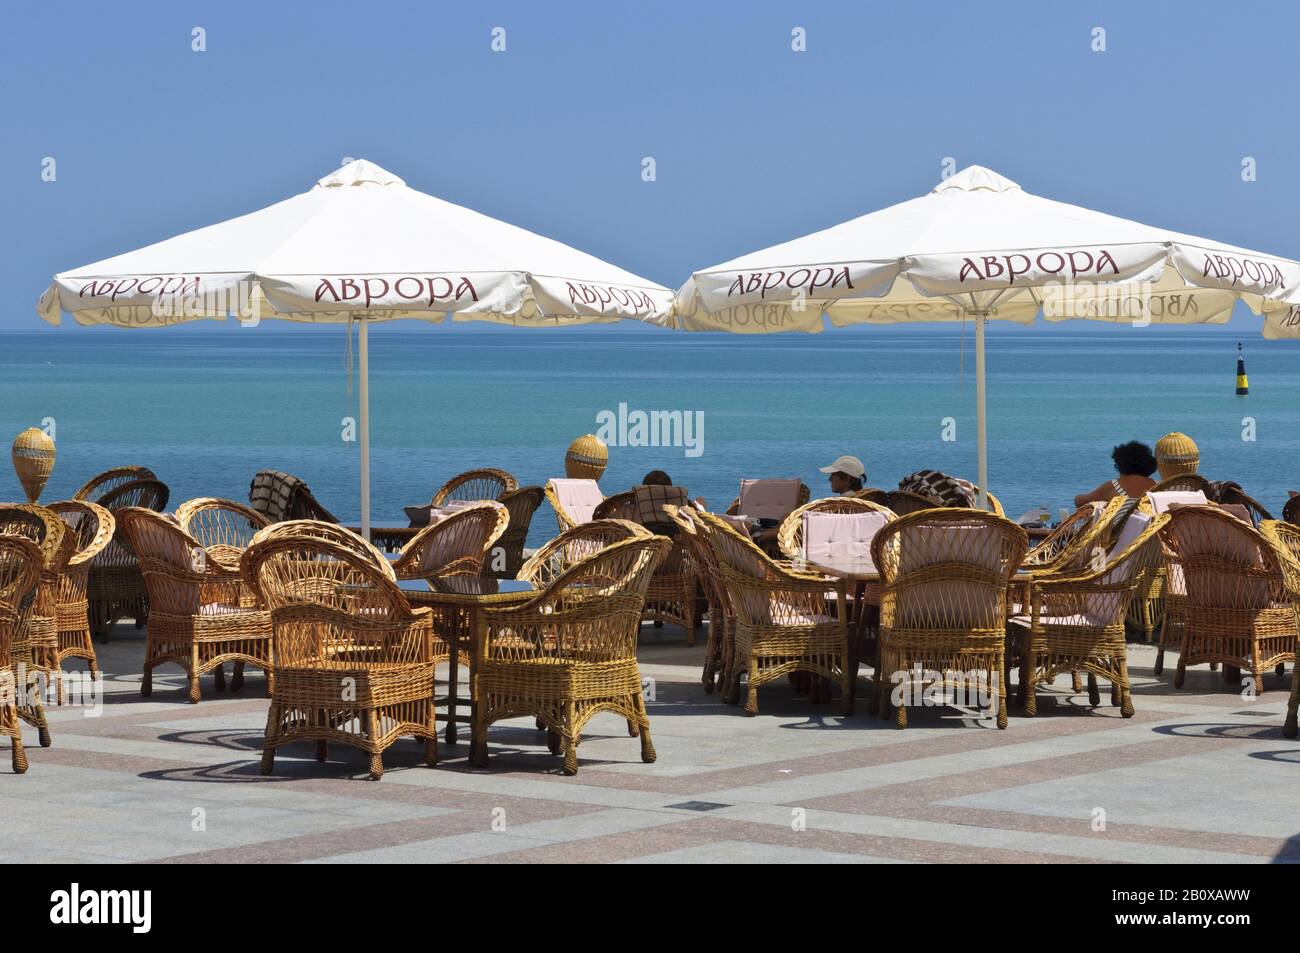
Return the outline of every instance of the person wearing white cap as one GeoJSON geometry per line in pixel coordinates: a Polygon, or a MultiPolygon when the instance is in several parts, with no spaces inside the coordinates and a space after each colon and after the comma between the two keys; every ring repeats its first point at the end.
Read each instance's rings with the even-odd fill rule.
{"type": "Polygon", "coordinates": [[[838,495],[842,495],[861,490],[866,474],[864,465],[859,458],[849,455],[844,455],[835,460],[831,465],[819,468],[821,473],[829,474],[829,481],[832,492],[838,495]]]}

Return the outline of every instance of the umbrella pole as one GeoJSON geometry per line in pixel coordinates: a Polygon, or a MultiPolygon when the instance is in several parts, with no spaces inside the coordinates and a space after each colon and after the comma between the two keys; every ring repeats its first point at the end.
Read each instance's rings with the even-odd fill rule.
{"type": "Polygon", "coordinates": [[[986,315],[978,311],[975,315],[976,323],[977,431],[978,449],[978,482],[979,486],[978,505],[980,509],[986,509],[988,480],[987,460],[985,383],[985,333],[986,315]]]}
{"type": "Polygon", "coordinates": [[[368,382],[368,349],[367,320],[363,318],[359,321],[358,342],[360,418],[359,434],[360,444],[360,490],[361,534],[364,539],[370,540],[370,472],[369,449],[369,405],[368,382]]]}

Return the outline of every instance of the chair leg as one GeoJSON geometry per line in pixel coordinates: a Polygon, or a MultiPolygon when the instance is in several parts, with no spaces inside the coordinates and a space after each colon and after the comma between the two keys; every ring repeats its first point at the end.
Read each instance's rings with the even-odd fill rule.
{"type": "Polygon", "coordinates": [[[1082,692],[1083,688],[1080,673],[1078,669],[1074,669],[1071,673],[1072,677],[1072,690],[1074,694],[1078,694],[1082,692]]]}
{"type": "Polygon", "coordinates": [[[237,692],[242,689],[244,682],[244,675],[245,663],[241,661],[234,662],[234,669],[229,689],[233,692],[237,692]]]}
{"type": "Polygon", "coordinates": [[[188,672],[189,694],[189,701],[194,704],[198,704],[201,698],[200,677],[198,673],[199,667],[199,649],[197,643],[191,647],[190,667],[188,672]]]}
{"type": "MultiPolygon", "coordinates": [[[[364,717],[364,725],[365,737],[373,744],[378,736],[378,722],[376,710],[372,708],[366,711],[364,717]]],[[[370,767],[369,776],[370,780],[381,780],[383,772],[382,752],[374,751],[370,756],[370,767]]]]}
{"type": "Polygon", "coordinates": [[[1090,671],[1087,674],[1087,684],[1089,703],[1091,707],[1098,707],[1100,704],[1100,694],[1096,674],[1090,671]]]}
{"type": "Polygon", "coordinates": [[[431,735],[425,738],[425,756],[426,766],[431,767],[436,767],[438,760],[438,744],[436,734],[436,727],[431,726],[431,735]]]}
{"type": "Polygon", "coordinates": [[[141,697],[150,697],[152,693],[152,663],[147,661],[144,663],[141,686],[141,697]]]}
{"type": "Polygon", "coordinates": [[[993,691],[993,702],[996,707],[996,724],[998,729],[1005,729],[1008,725],[1007,699],[1009,698],[1009,674],[1004,661],[999,670],[991,674],[996,678],[995,687],[993,691]]]}
{"type": "Polygon", "coordinates": [[[1157,654],[1153,670],[1153,673],[1157,678],[1163,674],[1164,664],[1165,649],[1162,644],[1157,650],[1157,654]]]}
{"type": "Polygon", "coordinates": [[[1286,717],[1283,728],[1283,736],[1290,739],[1297,737],[1297,711],[1300,706],[1300,664],[1293,665],[1291,680],[1291,687],[1286,717]]]}
{"type": "Polygon", "coordinates": [[[322,739],[318,739],[315,743],[315,757],[318,762],[326,762],[328,754],[328,744],[326,740],[322,739]]]}
{"type": "Polygon", "coordinates": [[[749,664],[746,702],[744,710],[745,716],[754,717],[758,712],[757,677],[757,659],[751,659],[749,664]]]}
{"type": "Polygon", "coordinates": [[[635,706],[640,724],[641,752],[641,758],[644,763],[652,763],[656,761],[657,755],[651,740],[648,714],[643,695],[638,692],[634,699],[635,706]]]}
{"type": "Polygon", "coordinates": [[[575,714],[576,710],[575,702],[571,699],[565,702],[563,716],[563,729],[562,733],[564,750],[563,774],[570,776],[575,775],[578,767],[576,753],[578,742],[578,734],[574,727],[576,720],[575,714]]]}
{"type": "Polygon", "coordinates": [[[1135,712],[1132,699],[1130,678],[1127,663],[1126,651],[1118,658],[1119,681],[1112,684],[1120,689],[1121,696],[1120,701],[1121,715],[1125,718],[1132,718],[1135,712]]]}
{"type": "MultiPolygon", "coordinates": [[[[224,665],[218,665],[214,670],[214,691],[220,693],[224,693],[227,688],[224,669],[224,665]]],[[[194,667],[197,669],[197,665],[194,667]]]]}
{"type": "Polygon", "coordinates": [[[12,769],[15,774],[24,774],[28,769],[28,762],[21,738],[16,735],[11,739],[11,757],[12,769]]]}

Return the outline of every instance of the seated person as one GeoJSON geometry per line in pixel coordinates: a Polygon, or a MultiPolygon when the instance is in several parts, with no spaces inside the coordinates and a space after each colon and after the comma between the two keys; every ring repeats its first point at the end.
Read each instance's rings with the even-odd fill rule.
{"type": "Polygon", "coordinates": [[[820,468],[820,472],[827,474],[831,490],[835,495],[845,495],[862,490],[865,477],[865,468],[859,458],[849,455],[844,455],[835,460],[831,465],[820,468]]]}
{"type": "Polygon", "coordinates": [[[1132,498],[1139,498],[1156,485],[1150,475],[1156,471],[1157,463],[1149,447],[1142,443],[1134,441],[1113,448],[1112,459],[1119,476],[1102,484],[1089,493],[1077,495],[1074,499],[1075,506],[1080,507],[1092,502],[1106,502],[1115,497],[1122,495],[1132,498]]]}
{"type": "Polygon", "coordinates": [[[638,487],[634,487],[636,502],[636,520],[654,533],[676,538],[678,528],[661,509],[666,502],[675,505],[692,505],[701,510],[705,509],[704,500],[698,497],[691,501],[687,489],[674,487],[670,476],[663,470],[652,470],[644,476],[638,487]]]}

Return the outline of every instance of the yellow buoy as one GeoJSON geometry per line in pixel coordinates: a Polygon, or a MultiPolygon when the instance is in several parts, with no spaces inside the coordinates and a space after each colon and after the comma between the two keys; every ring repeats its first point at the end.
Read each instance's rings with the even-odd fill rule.
{"type": "Polygon", "coordinates": [[[1239,341],[1238,346],[1239,353],[1237,361],[1236,384],[1236,395],[1247,395],[1249,392],[1249,386],[1244,363],[1244,358],[1242,354],[1242,346],[1239,341]]]}

